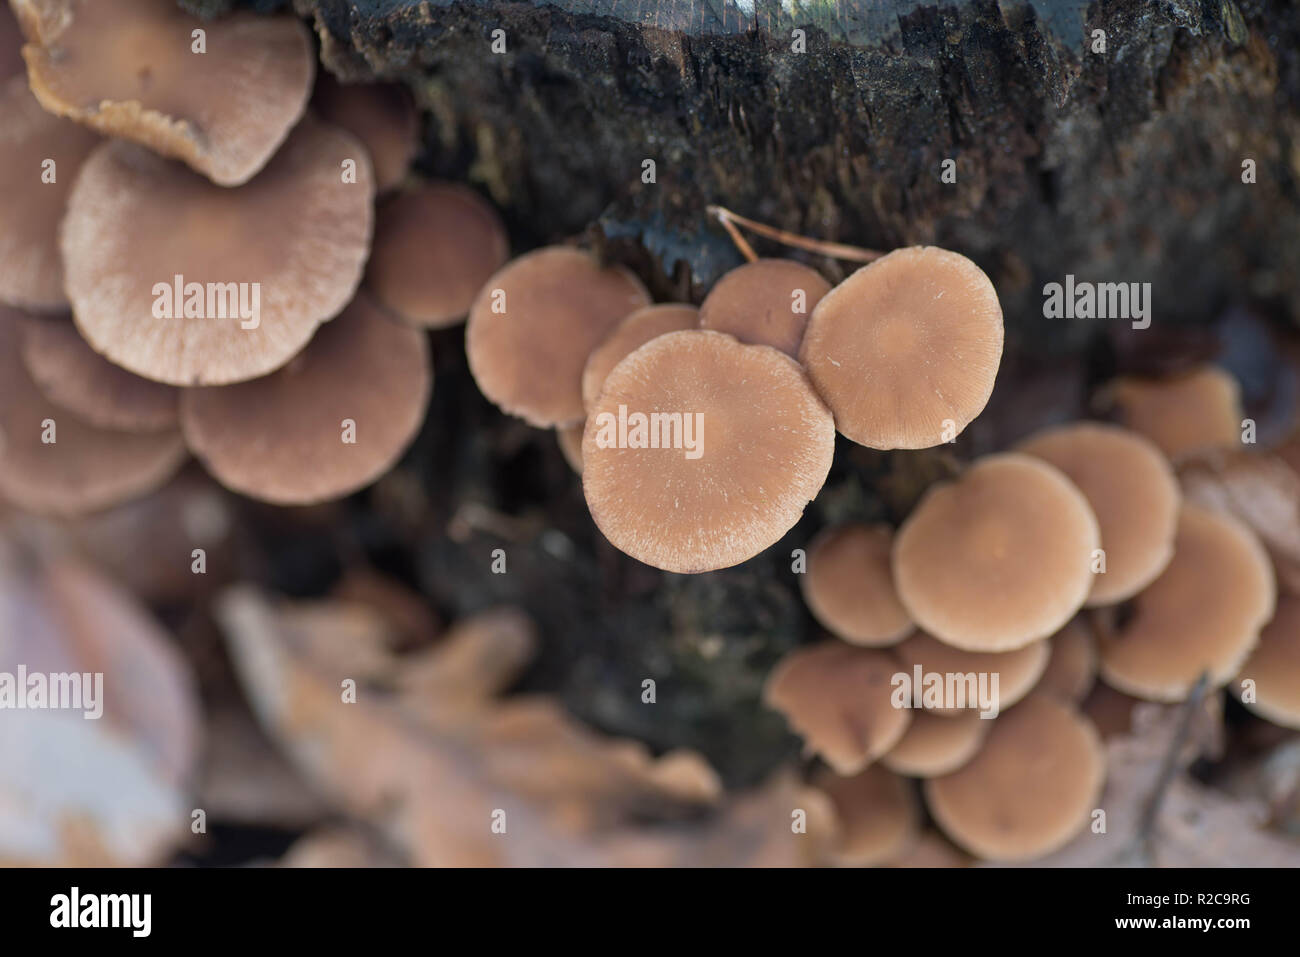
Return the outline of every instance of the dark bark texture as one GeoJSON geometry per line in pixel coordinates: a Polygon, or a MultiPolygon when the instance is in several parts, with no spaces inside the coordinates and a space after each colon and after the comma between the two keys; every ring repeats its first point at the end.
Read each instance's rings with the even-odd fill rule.
{"type": "Polygon", "coordinates": [[[703,210],[711,201],[806,234],[873,247],[935,242],[968,253],[990,272],[1005,300],[1009,326],[1032,352],[1078,348],[1090,325],[1043,319],[1041,285],[1069,274],[1096,281],[1150,281],[1159,326],[1209,319],[1233,299],[1253,298],[1300,313],[1300,114],[1300,8],[1287,0],[953,0],[844,0],[840,2],[593,0],[518,3],[421,0],[294,0],[316,25],[327,66],[345,76],[398,78],[410,84],[428,112],[429,169],[468,177],[490,192],[525,240],[553,240],[599,224],[602,235],[649,257],[662,285],[698,295],[736,255],[703,210]],[[941,181],[943,160],[955,160],[956,184],[941,181]],[[641,182],[645,159],[656,161],[656,183],[641,182]],[[1256,183],[1241,182],[1246,159],[1256,161],[1256,183]],[[492,33],[503,29],[506,53],[492,53],[492,33]],[[792,52],[799,29],[807,51],[792,52]],[[1101,30],[1106,51],[1092,52],[1101,30]]]}

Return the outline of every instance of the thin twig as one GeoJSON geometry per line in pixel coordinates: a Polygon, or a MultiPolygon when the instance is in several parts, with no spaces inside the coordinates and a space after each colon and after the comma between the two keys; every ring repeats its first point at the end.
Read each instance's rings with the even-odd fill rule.
{"type": "Polygon", "coordinates": [[[747,258],[753,253],[751,248],[747,254],[748,244],[742,244],[733,224],[738,224],[757,234],[788,246],[802,249],[836,259],[858,262],[871,262],[882,257],[885,253],[856,246],[813,239],[770,226],[737,214],[721,206],[711,205],[707,211],[722,223],[747,258]]]}
{"type": "Polygon", "coordinates": [[[710,212],[714,213],[719,221],[747,262],[754,262],[759,258],[752,247],[732,222],[726,215],[720,215],[720,207],[710,207],[710,212]]]}
{"type": "Polygon", "coordinates": [[[1192,690],[1183,707],[1179,722],[1164,758],[1155,786],[1144,809],[1136,835],[1137,841],[1150,857],[1155,834],[1155,824],[1168,789],[1180,768],[1180,754],[1190,738],[1192,724],[1201,714],[1201,707],[1209,686],[1209,673],[1203,673],[1192,690]]]}

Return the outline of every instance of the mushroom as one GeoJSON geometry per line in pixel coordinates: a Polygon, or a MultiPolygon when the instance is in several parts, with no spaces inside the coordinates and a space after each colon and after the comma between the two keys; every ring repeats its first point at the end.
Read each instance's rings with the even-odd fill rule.
{"type": "Polygon", "coordinates": [[[823,297],[810,316],[799,356],[812,381],[834,413],[838,430],[854,442],[881,450],[928,448],[954,439],[984,409],[992,390],[1003,348],[1002,311],[992,282],[974,263],[959,254],[935,247],[900,248],[855,272],[823,297]]]}
{"type": "Polygon", "coordinates": [[[581,382],[583,368],[592,350],[610,333],[624,316],[650,303],[649,295],[638,279],[622,267],[602,268],[592,256],[578,250],[552,245],[516,258],[487,281],[471,308],[466,331],[466,349],[471,371],[483,394],[501,409],[538,427],[574,424],[584,417],[581,382]]]}
{"type": "Polygon", "coordinates": [[[1046,461],[1062,471],[1085,496],[1097,519],[1105,562],[1103,572],[1095,575],[1086,606],[1112,604],[1128,599],[1152,582],[1171,560],[1181,495],[1175,475],[1158,448],[1143,436],[1112,425],[1083,422],[1047,430],[1020,444],[1018,450],[1046,461]]]}
{"type": "Polygon", "coordinates": [[[804,600],[820,624],[838,637],[853,644],[868,646],[894,645],[912,632],[913,624],[895,592],[890,566],[893,532],[888,526],[850,523],[824,530],[810,545],[807,555],[807,570],[800,580],[804,600]]]}
{"type": "Polygon", "coordinates": [[[296,360],[271,376],[232,386],[186,390],[181,399],[181,422],[186,441],[208,470],[226,487],[256,499],[277,504],[312,504],[344,496],[374,481],[395,463],[421,426],[431,389],[432,376],[427,339],[422,332],[392,321],[361,298],[321,330],[296,360]]]}
{"type": "Polygon", "coordinates": [[[803,738],[808,749],[820,755],[839,775],[855,775],[891,750],[904,735],[912,718],[911,710],[894,707],[891,701],[892,679],[899,669],[896,661],[885,651],[858,648],[833,640],[799,648],[784,657],[769,675],[762,692],[765,705],[783,714],[793,730],[803,738]]]}
{"type": "Polygon", "coordinates": [[[1107,391],[1123,424],[1149,438],[1171,459],[1180,459],[1205,451],[1237,447],[1241,444],[1242,412],[1239,385],[1230,374],[1217,367],[1205,366],[1178,377],[1169,379],[1122,378],[1112,382],[1107,391]]]}
{"type": "Polygon", "coordinates": [[[1087,697],[1094,684],[1098,667],[1098,655],[1094,638],[1090,627],[1080,618],[1076,618],[1046,642],[1050,647],[1050,656],[1036,690],[1052,694],[1064,701],[1078,705],[1087,697]]]}
{"type": "Polygon", "coordinates": [[[70,196],[61,238],[68,294],[79,330],[94,349],[113,362],[146,378],[175,385],[222,385],[266,375],[284,364],[304,347],[319,324],[333,317],[350,301],[358,285],[369,246],[372,222],[372,181],[363,150],[349,134],[307,118],[260,175],[236,190],[217,187],[181,166],[126,143],[104,144],[88,158],[70,196]],[[340,166],[350,157],[360,157],[355,182],[346,182],[340,166]]]}
{"type": "Polygon", "coordinates": [[[108,135],[136,141],[165,156],[177,157],[221,186],[243,185],[264,167],[304,112],[315,73],[315,55],[307,29],[296,17],[262,17],[246,11],[204,22],[182,11],[172,0],[11,0],[30,42],[24,50],[31,88],[46,109],[108,135]],[[201,29],[203,48],[193,33],[201,29]]]}
{"type": "Polygon", "coordinates": [[[38,319],[26,321],[21,342],[22,358],[33,381],[50,401],[66,409],[88,424],[101,428],[126,431],[174,430],[178,424],[178,392],[176,388],[139,377],[111,363],[93,351],[68,319],[38,319]]]}
{"type": "Polygon", "coordinates": [[[135,433],[110,431],[90,426],[50,403],[29,376],[21,358],[21,315],[0,307],[0,494],[19,508],[34,512],[72,515],[98,511],[161,487],[179,468],[187,455],[178,431],[135,433]]]}
{"type": "Polygon", "coordinates": [[[924,781],[926,803],[940,828],[956,843],[977,856],[994,861],[1020,861],[1042,856],[1063,846],[1084,827],[1102,792],[1106,772],[1105,753],[1095,727],[1072,708],[1047,695],[1033,695],[996,720],[979,754],[953,774],[924,781]]]}
{"type": "Polygon", "coordinates": [[[1057,632],[1079,609],[1092,587],[1091,563],[1099,544],[1098,523],[1085,497],[1059,470],[1036,458],[1014,452],[985,457],[967,470],[958,480],[932,487],[897,532],[892,559],[897,591],[903,604],[920,627],[946,643],[965,650],[989,652],[1011,651],[1057,632]]]}
{"type": "Polygon", "coordinates": [[[816,270],[792,260],[760,259],[731,270],[719,279],[701,304],[699,316],[699,327],[731,334],[744,343],[766,345],[776,348],[797,359],[810,313],[832,287],[816,270]]]}
{"type": "Polygon", "coordinates": [[[1254,683],[1254,694],[1242,696],[1247,707],[1270,722],[1285,727],[1300,730],[1300,599],[1284,595],[1279,600],[1275,615],[1264,629],[1259,643],[1240,671],[1235,689],[1239,694],[1244,691],[1243,682],[1248,680],[1254,683]]]}
{"type": "Polygon", "coordinates": [[[418,149],[420,128],[419,117],[409,90],[400,84],[386,83],[341,83],[327,72],[319,76],[311,107],[325,121],[347,130],[365,145],[371,160],[378,193],[385,193],[397,187],[406,175],[418,149]]]}
{"type": "Polygon", "coordinates": [[[587,420],[582,450],[584,494],[596,524],[613,545],[636,559],[667,571],[694,573],[732,566],[756,555],[788,533],[825,482],[833,456],[834,430],[831,415],[812,389],[798,364],[771,347],[745,345],[720,332],[684,331],[662,335],[628,355],[611,373],[587,420]]]}
{"type": "Polygon", "coordinates": [[[621,360],[643,345],[664,334],[698,328],[700,311],[691,305],[669,303],[646,306],[626,316],[610,334],[591,352],[584,367],[581,386],[584,405],[588,410],[594,405],[608,375],[621,360]]]}
{"type": "Polygon", "coordinates": [[[1208,673],[1211,688],[1221,688],[1236,674],[1258,641],[1260,630],[1275,613],[1275,583],[1268,556],[1256,537],[1237,519],[1188,503],[1181,510],[1173,560],[1157,580],[1133,599],[1131,614],[1109,634],[1099,634],[1101,676],[1114,688],[1143,699],[1167,702],[1185,700],[1203,673],[1208,673]]]}
{"type": "Polygon", "coordinates": [[[1026,696],[1040,680],[1048,663],[1050,652],[1046,641],[1035,642],[1014,651],[999,653],[978,653],[959,650],[919,631],[891,650],[910,678],[919,666],[921,675],[962,676],[972,676],[977,684],[973,687],[968,679],[963,685],[967,699],[966,708],[962,709],[950,704],[926,709],[938,715],[957,716],[965,710],[978,709],[978,680],[980,675],[990,675],[997,675],[997,701],[993,703],[1000,710],[1011,706],[1026,696]]]}
{"type": "Polygon", "coordinates": [[[365,277],[366,289],[380,305],[403,320],[429,328],[442,328],[462,321],[485,283],[506,262],[509,251],[505,229],[493,208],[470,189],[451,183],[428,182],[415,185],[382,201],[376,214],[374,243],[365,277]]]}
{"type": "Polygon", "coordinates": [[[67,308],[58,243],[58,226],[64,214],[68,194],[80,166],[99,140],[94,134],[45,112],[30,92],[23,77],[0,81],[0,303],[33,310],[58,311],[67,308]]]}
{"type": "Polygon", "coordinates": [[[964,766],[977,753],[994,722],[981,717],[978,711],[968,710],[955,717],[946,717],[927,712],[916,713],[903,738],[881,760],[884,766],[897,773],[911,777],[926,778],[949,774],[964,766]]]}
{"type": "Polygon", "coordinates": [[[839,826],[838,833],[826,856],[834,863],[845,866],[877,866],[902,858],[919,837],[921,817],[919,803],[908,781],[876,765],[848,778],[823,772],[814,779],[814,786],[825,793],[831,800],[839,826]]]}

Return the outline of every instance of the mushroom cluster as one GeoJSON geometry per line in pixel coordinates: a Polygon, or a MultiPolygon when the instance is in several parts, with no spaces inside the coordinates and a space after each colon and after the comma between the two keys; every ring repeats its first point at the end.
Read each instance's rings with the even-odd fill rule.
{"type": "Polygon", "coordinates": [[[494,210],[468,188],[409,176],[419,137],[418,114],[405,88],[346,84],[316,74],[316,52],[309,31],[298,18],[238,12],[215,20],[198,20],[169,0],[11,0],[15,20],[4,10],[0,86],[0,349],[6,370],[0,385],[0,492],[22,510],[68,514],[97,510],[148,492],[167,482],[191,452],[224,486],[258,500],[295,506],[339,498],[370,484],[394,465],[420,429],[433,385],[427,328],[461,322],[482,284],[507,258],[506,233],[494,210]]]}
{"type": "MultiPolygon", "coordinates": [[[[902,248],[865,266],[834,287],[813,268],[787,259],[754,260],[722,276],[697,309],[681,302],[652,305],[645,287],[627,271],[569,247],[547,247],[514,260],[485,281],[470,311],[465,340],[471,369],[482,392],[501,409],[538,427],[554,428],[570,462],[582,473],[585,498],[597,527],[614,546],[644,563],[672,572],[699,573],[746,562],[793,529],[828,477],[837,432],[860,444],[880,450],[926,448],[953,441],[981,411],[990,396],[1003,349],[1002,311],[993,285],[978,266],[959,254],[934,247],[902,248]]],[[[904,626],[897,614],[892,622],[864,623],[864,643],[890,636],[904,626]]]]}
{"type": "Polygon", "coordinates": [[[1012,451],[977,458],[951,480],[930,487],[896,531],[887,525],[847,522],[825,529],[811,541],[801,585],[806,604],[828,636],[787,656],[769,676],[764,696],[827,767],[816,777],[843,819],[873,822],[870,840],[849,828],[828,861],[880,865],[904,859],[922,838],[927,818],[959,849],[977,859],[1007,862],[1041,859],[1074,840],[1106,805],[1104,734],[1127,725],[1135,701],[1178,703],[1198,694],[1231,693],[1269,722],[1300,729],[1300,600],[1277,592],[1274,568],[1251,513],[1205,481],[1206,455],[1221,457],[1237,438],[1242,417],[1238,386],[1226,372],[1208,367],[1170,381],[1121,380],[1104,387],[1120,422],[1087,421],[1052,427],[1021,440],[1012,451]]]}

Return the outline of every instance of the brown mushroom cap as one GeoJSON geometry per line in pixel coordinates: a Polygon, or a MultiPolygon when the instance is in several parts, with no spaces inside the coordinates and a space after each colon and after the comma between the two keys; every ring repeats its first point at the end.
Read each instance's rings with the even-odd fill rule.
{"type": "Polygon", "coordinates": [[[1275,583],[1268,557],[1255,535],[1237,519],[1186,502],[1181,511],[1173,561],[1156,581],[1133,599],[1133,613],[1113,635],[1100,634],[1100,670],[1105,681],[1117,689],[1148,700],[1169,702],[1185,699],[1203,672],[1209,672],[1210,688],[1221,688],[1236,674],[1258,641],[1260,630],[1275,613],[1275,583]]]}
{"type": "Polygon", "coordinates": [[[1048,641],[1050,656],[1036,690],[1052,694],[1064,701],[1079,704],[1087,697],[1095,682],[1098,666],[1098,655],[1092,630],[1082,618],[1075,618],[1048,641]]]}
{"type": "Polygon", "coordinates": [[[426,327],[439,328],[462,322],[485,283],[505,264],[509,251],[505,229],[494,209],[473,191],[455,184],[434,182],[415,185],[382,201],[376,215],[374,243],[366,274],[366,289],[381,305],[403,320],[426,327]]]}
{"type": "Polygon", "coordinates": [[[20,356],[21,327],[19,314],[0,308],[0,495],[20,508],[34,512],[68,515],[97,511],[146,493],[164,484],[178,469],[187,456],[178,431],[135,433],[109,431],[90,426],[50,403],[29,376],[20,356]],[[42,440],[45,419],[53,420],[55,441],[46,445],[42,440]]]}
{"type": "Polygon", "coordinates": [[[1082,493],[1058,469],[1028,455],[1011,453],[988,456],[970,467],[958,480],[931,488],[899,530],[894,544],[893,567],[899,597],[919,626],[950,645],[970,651],[1010,651],[1045,637],[1060,629],[1078,610],[1092,587],[1091,559],[1100,542],[1097,521],[1082,493]]]}
{"type": "Polygon", "coordinates": [[[1279,600],[1275,615],[1263,631],[1258,645],[1242,667],[1233,691],[1240,696],[1242,680],[1249,679],[1255,683],[1255,699],[1244,702],[1248,708],[1272,723],[1294,729],[1300,729],[1300,599],[1284,595],[1279,600]]]}
{"type": "Polygon", "coordinates": [[[904,737],[881,760],[885,766],[896,773],[913,777],[926,778],[949,774],[964,766],[977,753],[994,721],[981,717],[978,711],[968,710],[952,718],[926,712],[916,713],[904,737]]]}
{"type": "Polygon", "coordinates": [[[311,105],[321,118],[352,133],[367,148],[374,172],[377,191],[383,193],[395,188],[407,174],[418,148],[420,131],[419,116],[409,90],[400,84],[386,83],[341,83],[328,73],[321,73],[311,105]]]}
{"type": "Polygon", "coordinates": [[[900,667],[887,652],[853,647],[838,641],[827,641],[795,650],[782,659],[768,677],[763,694],[765,705],[782,713],[794,731],[840,775],[854,775],[891,750],[903,736],[912,718],[911,710],[894,707],[891,701],[892,679],[900,667]]]}
{"type": "Polygon", "coordinates": [[[0,302],[23,308],[46,311],[66,308],[57,231],[65,210],[67,197],[82,162],[100,140],[94,134],[45,112],[30,92],[23,77],[0,81],[0,302]],[[44,182],[49,171],[54,175],[53,182],[44,182]],[[52,169],[44,165],[48,159],[55,163],[52,169]]]}
{"type": "MultiPolygon", "coordinates": [[[[921,632],[917,632],[891,651],[908,674],[913,676],[915,667],[919,665],[923,674],[958,675],[998,674],[998,709],[1008,708],[1025,697],[1040,680],[1049,660],[1050,651],[1046,641],[1035,642],[1016,650],[1002,653],[982,653],[962,651],[921,632]]],[[[951,707],[927,708],[937,715],[957,716],[963,710],[951,707]]],[[[978,708],[978,701],[968,699],[967,710],[978,708]]]]}
{"type": "Polygon", "coordinates": [[[742,342],[772,346],[797,359],[807,324],[813,309],[832,287],[816,270],[792,260],[760,259],[731,270],[720,278],[700,306],[699,327],[733,335],[742,342]]]}
{"type": "Polygon", "coordinates": [[[590,409],[594,405],[609,373],[627,356],[643,345],[662,335],[672,332],[696,329],[699,325],[699,309],[689,305],[668,303],[643,307],[626,316],[618,325],[591,353],[584,367],[582,379],[582,394],[585,408],[590,409]]]}
{"type": "Polygon", "coordinates": [[[895,593],[890,564],[893,531],[887,526],[851,523],[823,530],[808,548],[806,573],[799,578],[804,600],[820,624],[838,637],[853,644],[878,647],[898,643],[913,630],[913,623],[895,593]]]}
{"type": "MultiPolygon", "coordinates": [[[[634,558],[664,570],[691,573],[727,567],[749,559],[780,539],[797,521],[826,480],[835,447],[832,417],[815,393],[797,363],[770,347],[744,345],[726,334],[688,330],[661,336],[632,353],[611,372],[588,418],[583,445],[583,490],[594,520],[611,543],[634,558]],[[655,413],[680,416],[673,448],[620,448],[615,424],[655,413]],[[690,422],[695,452],[685,449],[685,423],[690,422]]],[[[665,429],[653,430],[658,445],[665,429]]]]}
{"type": "Polygon", "coordinates": [[[485,283],[471,309],[466,330],[466,350],[472,374],[484,395],[501,409],[538,427],[573,424],[584,417],[581,389],[582,370],[591,352],[625,316],[649,303],[649,295],[638,279],[622,267],[603,268],[589,255],[572,248],[552,246],[533,251],[510,262],[485,283]]]}
{"type": "Polygon", "coordinates": [[[1105,573],[1095,575],[1086,606],[1113,604],[1131,597],[1155,579],[1172,558],[1181,494],[1172,470],[1157,446],[1137,433],[1106,424],[1082,422],[1047,430],[1018,445],[1018,451],[1041,458],[1062,471],[1083,493],[1097,518],[1105,561],[1105,573]]]}
{"type": "Polygon", "coordinates": [[[1239,385],[1230,374],[1216,367],[1207,366],[1173,379],[1121,378],[1110,385],[1109,391],[1123,425],[1150,438],[1169,458],[1176,459],[1213,449],[1240,447],[1242,414],[1239,385]]]}
{"type": "Polygon", "coordinates": [[[31,377],[45,396],[89,424],[100,428],[127,431],[152,431],[177,428],[178,423],[178,390],[173,387],[144,379],[114,365],[93,351],[80,335],[71,321],[64,319],[39,319],[26,322],[21,344],[23,360],[31,377]]]}
{"type": "Polygon", "coordinates": [[[167,156],[178,158],[222,186],[242,185],[264,167],[304,112],[315,74],[315,55],[307,29],[296,17],[266,17],[244,12],[205,22],[182,11],[172,0],[13,0],[30,42],[24,50],[32,89],[46,109],[112,136],[133,140],[167,156]],[[206,33],[206,53],[193,53],[192,31],[201,28],[206,33]]]}
{"type": "MultiPolygon", "coordinates": [[[[336,315],[351,299],[361,278],[372,229],[372,183],[363,152],[351,135],[308,118],[258,176],[237,190],[217,187],[183,167],[127,143],[105,144],[88,159],[70,197],[62,234],[67,290],[79,329],[92,347],[111,361],[146,378],[175,385],[222,385],[270,374],[300,351],[321,323],[336,315]],[[216,284],[243,283],[250,305],[256,289],[260,298],[260,324],[250,329],[238,314],[224,318],[159,318],[154,313],[178,275],[212,293],[216,284]],[[356,183],[342,183],[340,169],[345,157],[361,155],[356,183]]],[[[178,317],[191,298],[186,292],[172,307],[178,317]]]]}
{"type": "Polygon", "coordinates": [[[1105,753],[1095,727],[1073,709],[1046,695],[1034,695],[997,719],[978,754],[958,772],[925,781],[924,791],[929,809],[942,830],[957,843],[980,858],[1002,861],[1020,861],[1042,856],[1063,846],[1086,825],[1090,813],[1100,798],[1106,774],[1105,753]]]}
{"type": "Polygon", "coordinates": [[[390,320],[363,299],[358,299],[336,319],[324,326],[298,358],[272,376],[232,386],[187,390],[181,398],[181,426],[190,447],[222,485],[251,497],[276,504],[311,504],[344,496],[373,482],[396,462],[419,430],[431,390],[432,376],[427,339],[423,333],[390,320]],[[344,442],[345,419],[355,424],[355,442],[344,442]]]}
{"type": "Polygon", "coordinates": [[[906,780],[876,765],[848,778],[824,772],[816,776],[813,784],[831,799],[840,828],[827,856],[834,863],[847,866],[875,866],[893,861],[904,855],[919,836],[921,816],[919,803],[912,788],[906,780]]]}
{"type": "Polygon", "coordinates": [[[877,449],[912,449],[933,447],[960,433],[983,409],[992,391],[1003,348],[1003,316],[994,286],[977,265],[959,254],[935,247],[902,247],[855,272],[821,299],[810,317],[799,356],[814,384],[834,413],[838,430],[854,442],[877,449]]]}

